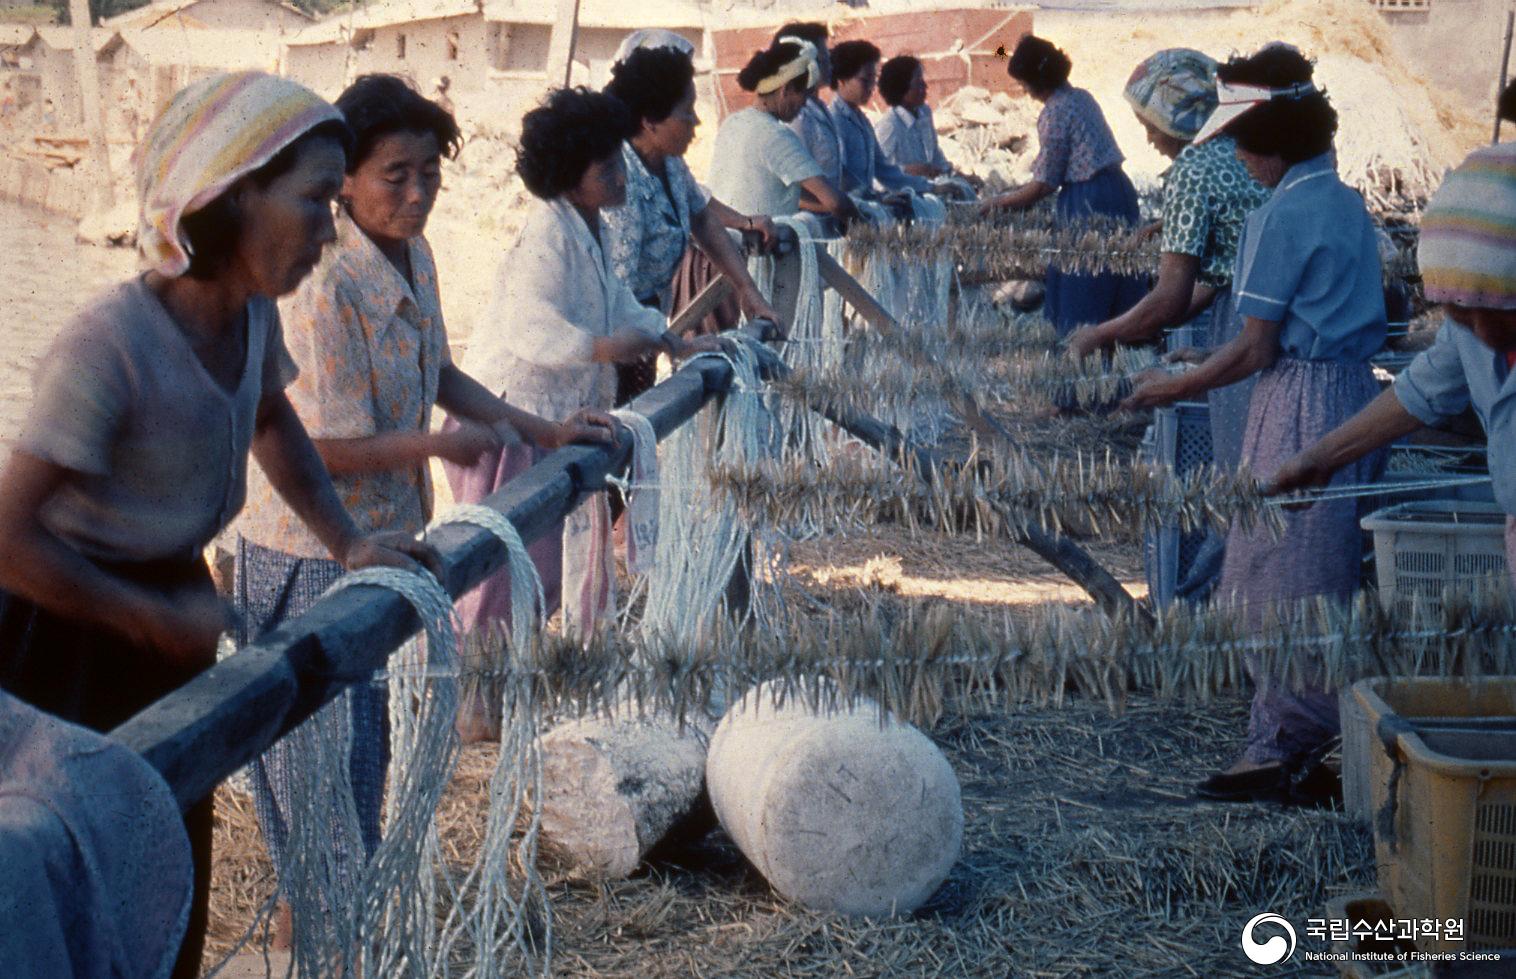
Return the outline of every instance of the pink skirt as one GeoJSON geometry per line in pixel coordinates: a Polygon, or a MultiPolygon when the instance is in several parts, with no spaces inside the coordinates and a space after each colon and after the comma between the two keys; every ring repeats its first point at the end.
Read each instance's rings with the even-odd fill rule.
{"type": "MultiPolygon", "coordinates": [[[[487,455],[472,467],[463,467],[446,461],[442,464],[455,501],[460,504],[477,504],[545,457],[548,452],[525,444],[517,444],[487,455]]],[[[457,608],[464,633],[471,633],[485,626],[509,630],[511,622],[511,589],[509,572],[503,568],[458,599],[457,608]]],[[[544,616],[551,616],[561,604],[563,526],[561,521],[528,546],[528,552],[541,579],[545,601],[544,616]]],[[[444,430],[457,425],[450,418],[444,425],[444,430]]]]}

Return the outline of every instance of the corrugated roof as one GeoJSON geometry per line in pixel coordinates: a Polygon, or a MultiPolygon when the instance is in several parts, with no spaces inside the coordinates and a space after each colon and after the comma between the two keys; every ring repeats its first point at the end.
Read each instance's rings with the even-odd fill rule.
{"type": "Polygon", "coordinates": [[[37,29],[34,25],[8,24],[0,24],[0,45],[7,46],[22,46],[30,42],[37,34],[37,29]]]}
{"type": "MultiPolygon", "coordinates": [[[[75,35],[74,28],[70,26],[43,26],[37,28],[37,34],[43,42],[53,49],[73,51],[75,45],[75,35]]],[[[93,49],[97,54],[119,37],[119,32],[113,29],[103,28],[95,28],[90,32],[93,49]]]]}
{"type": "Polygon", "coordinates": [[[284,43],[289,46],[306,46],[342,42],[358,31],[407,23],[479,14],[479,8],[475,0],[386,0],[378,3],[371,3],[340,14],[305,29],[287,38],[284,43]]]}
{"type": "Polygon", "coordinates": [[[219,29],[198,29],[188,36],[180,31],[139,29],[121,32],[122,41],[148,63],[158,65],[178,65],[229,70],[257,70],[272,71],[277,69],[279,49],[277,37],[263,31],[219,29]]]}
{"type": "MultiPolygon", "coordinates": [[[[146,28],[202,1],[200,0],[157,0],[157,1],[105,20],[101,21],[102,26],[120,29],[137,28],[146,28]]],[[[293,12],[308,20],[316,20],[313,16],[282,0],[246,0],[248,2],[278,6],[293,12]]]]}

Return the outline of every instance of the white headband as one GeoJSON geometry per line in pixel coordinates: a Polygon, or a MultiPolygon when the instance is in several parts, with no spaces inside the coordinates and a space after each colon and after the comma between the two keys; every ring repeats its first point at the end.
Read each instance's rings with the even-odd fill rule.
{"type": "Polygon", "coordinates": [[[1304,82],[1279,88],[1246,84],[1230,84],[1217,80],[1218,105],[1194,139],[1194,143],[1198,145],[1216,136],[1235,120],[1257,106],[1275,100],[1298,100],[1320,92],[1313,82],[1304,82]]]}

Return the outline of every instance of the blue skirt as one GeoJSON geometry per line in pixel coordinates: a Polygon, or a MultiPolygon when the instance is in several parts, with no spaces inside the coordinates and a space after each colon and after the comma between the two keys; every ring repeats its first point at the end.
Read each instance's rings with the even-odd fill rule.
{"type": "MultiPolygon", "coordinates": [[[[1045,314],[1061,338],[1080,326],[1099,323],[1124,313],[1144,297],[1148,289],[1147,276],[1124,276],[1111,273],[1077,274],[1050,268],[1046,275],[1045,314]]],[[[1096,215],[1117,218],[1134,227],[1140,218],[1137,191],[1119,165],[1107,168],[1088,180],[1065,185],[1057,194],[1056,217],[1058,226],[1076,225],[1096,215]]]]}

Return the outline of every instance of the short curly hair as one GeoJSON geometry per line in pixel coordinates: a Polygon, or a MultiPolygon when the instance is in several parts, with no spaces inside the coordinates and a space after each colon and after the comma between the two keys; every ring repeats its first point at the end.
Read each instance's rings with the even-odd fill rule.
{"type": "Polygon", "coordinates": [[[405,79],[397,75],[376,73],[359,76],[333,103],[343,114],[354,135],[356,147],[348,159],[347,170],[351,174],[366,160],[379,140],[395,132],[433,133],[442,155],[450,159],[455,157],[462,144],[461,131],[452,113],[422,95],[405,79]]]}
{"type": "Polygon", "coordinates": [[[620,151],[621,143],[634,133],[631,112],[615,97],[581,87],[555,89],[549,93],[543,103],[524,114],[515,169],[530,192],[541,199],[551,200],[576,187],[592,164],[608,159],[620,151]]]}
{"type": "Polygon", "coordinates": [[[1030,89],[1046,92],[1055,91],[1067,83],[1072,67],[1071,59],[1059,48],[1047,40],[1029,34],[1022,37],[1008,61],[1007,70],[1009,76],[1030,89]]]}
{"type": "MultiPolygon", "coordinates": [[[[1229,123],[1224,129],[1243,150],[1262,156],[1278,156],[1291,165],[1320,156],[1330,150],[1338,127],[1338,116],[1323,91],[1288,98],[1276,98],[1256,106],[1229,123]]],[[[1273,44],[1246,58],[1234,58],[1217,68],[1219,82],[1282,89],[1313,82],[1313,65],[1297,50],[1285,44],[1273,44]]]]}
{"type": "Polygon", "coordinates": [[[898,55],[885,62],[880,69],[878,80],[878,90],[881,97],[890,106],[900,105],[909,89],[916,72],[922,69],[922,63],[918,58],[908,55],[898,55]]]}
{"type": "Polygon", "coordinates": [[[612,79],[604,91],[620,100],[629,110],[638,128],[643,122],[655,124],[666,120],[690,91],[694,80],[694,68],[690,58],[672,47],[636,49],[612,68],[612,79]]]}
{"type": "Polygon", "coordinates": [[[832,87],[857,76],[869,65],[880,61],[882,54],[877,46],[866,40],[856,40],[839,43],[831,49],[832,73],[832,87]]]}

